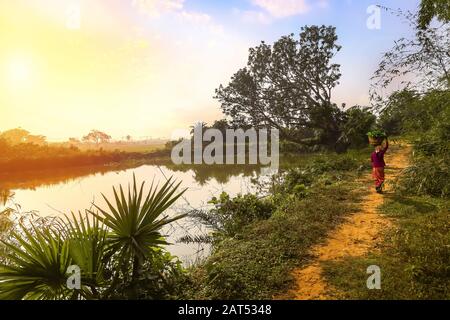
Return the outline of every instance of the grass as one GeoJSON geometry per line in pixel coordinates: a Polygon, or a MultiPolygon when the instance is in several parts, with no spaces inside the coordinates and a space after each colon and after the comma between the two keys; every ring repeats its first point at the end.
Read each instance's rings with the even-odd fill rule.
{"type": "MultiPolygon", "coordinates": [[[[270,218],[256,221],[244,227],[242,231],[234,236],[226,238],[214,246],[212,255],[202,264],[191,269],[192,286],[190,295],[196,299],[271,299],[291,287],[294,282],[290,272],[293,268],[305,265],[312,258],[309,253],[311,246],[324,240],[329,231],[342,222],[345,216],[358,210],[356,203],[362,194],[359,183],[355,182],[359,167],[364,166],[367,161],[367,151],[359,151],[354,154],[358,160],[352,161],[340,171],[335,168],[350,159],[351,155],[329,156],[331,155],[313,156],[305,166],[314,179],[312,183],[306,185],[306,194],[300,196],[294,183],[289,191],[281,197],[273,196],[277,207],[270,218]]],[[[302,174],[294,177],[302,179],[302,174]]]]}
{"type": "Polygon", "coordinates": [[[112,144],[108,146],[108,150],[103,148],[106,144],[97,149],[81,150],[75,147],[67,147],[60,145],[45,145],[25,144],[11,145],[0,140],[0,173],[13,173],[27,171],[36,171],[49,169],[70,168],[87,166],[94,167],[115,164],[132,161],[142,161],[163,158],[167,159],[170,154],[170,150],[162,148],[158,145],[137,145],[133,146],[134,150],[139,150],[132,153],[132,146],[128,147],[127,151],[120,151],[117,145],[112,144]]]}
{"type": "Polygon", "coordinates": [[[99,146],[84,144],[77,144],[78,148],[83,151],[103,149],[105,151],[115,151],[131,153],[148,153],[164,149],[166,145],[161,143],[159,144],[154,144],[132,143],[106,143],[99,146]]]}
{"type": "Polygon", "coordinates": [[[383,242],[379,251],[362,258],[349,258],[341,261],[323,263],[325,278],[341,293],[336,297],[346,299],[450,299],[450,223],[449,200],[426,197],[402,197],[397,195],[387,200],[381,208],[382,213],[396,221],[396,226],[386,232],[383,242]],[[368,290],[366,286],[367,275],[366,270],[369,265],[378,265],[381,269],[381,290],[368,290]]]}

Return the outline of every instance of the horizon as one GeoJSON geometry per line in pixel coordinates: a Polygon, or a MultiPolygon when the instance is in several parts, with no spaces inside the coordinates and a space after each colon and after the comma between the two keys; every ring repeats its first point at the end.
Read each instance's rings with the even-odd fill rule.
{"type": "MultiPolygon", "coordinates": [[[[129,0],[125,1],[45,0],[20,0],[0,4],[0,15],[4,30],[1,34],[0,69],[1,104],[0,131],[21,127],[33,133],[47,136],[50,141],[66,140],[70,137],[80,137],[95,128],[106,132],[116,138],[127,136],[140,137],[169,138],[174,130],[187,128],[197,121],[211,122],[223,118],[219,102],[213,99],[214,91],[220,84],[227,84],[233,74],[247,63],[248,49],[264,41],[271,44],[281,36],[293,33],[297,36],[302,25],[335,25],[342,50],[334,60],[341,65],[342,78],[339,85],[333,92],[333,101],[339,105],[369,105],[368,91],[371,77],[383,53],[389,49],[400,35],[407,35],[412,32],[393,15],[382,12],[381,29],[369,30],[366,25],[370,1],[333,0],[309,1],[241,0],[208,2],[196,0],[129,0]]],[[[379,1],[378,4],[406,10],[416,10],[419,1],[398,0],[394,1],[379,1]]]]}

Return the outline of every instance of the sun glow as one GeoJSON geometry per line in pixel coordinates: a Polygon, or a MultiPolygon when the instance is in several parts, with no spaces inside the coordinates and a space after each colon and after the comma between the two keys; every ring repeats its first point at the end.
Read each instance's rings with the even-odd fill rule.
{"type": "Polygon", "coordinates": [[[15,88],[19,87],[21,88],[29,84],[31,79],[31,66],[30,62],[26,58],[20,57],[13,57],[7,64],[8,82],[15,88]]]}

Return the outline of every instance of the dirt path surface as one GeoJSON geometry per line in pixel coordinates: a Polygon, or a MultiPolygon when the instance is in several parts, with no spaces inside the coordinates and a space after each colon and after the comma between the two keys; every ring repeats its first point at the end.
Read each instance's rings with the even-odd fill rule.
{"type": "MultiPolygon", "coordinates": [[[[316,246],[312,248],[314,259],[310,264],[305,267],[294,270],[293,274],[295,278],[296,284],[294,288],[288,292],[286,299],[305,300],[318,300],[335,299],[336,290],[327,284],[322,276],[321,262],[336,260],[347,257],[363,256],[371,250],[376,249],[377,244],[381,239],[382,231],[389,227],[392,222],[377,211],[377,208],[382,204],[384,200],[382,195],[375,192],[371,175],[367,175],[363,180],[367,189],[366,191],[367,195],[363,197],[361,211],[349,216],[346,221],[331,233],[329,235],[325,243],[316,246]]],[[[410,149],[408,146],[393,144],[385,157],[387,165],[386,169],[386,193],[393,189],[389,182],[393,180],[399,173],[403,169],[407,166],[410,149]]]]}

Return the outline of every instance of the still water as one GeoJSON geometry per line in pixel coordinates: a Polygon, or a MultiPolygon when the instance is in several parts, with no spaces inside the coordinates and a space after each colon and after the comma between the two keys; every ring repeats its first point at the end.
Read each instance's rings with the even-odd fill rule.
{"type": "MultiPolygon", "coordinates": [[[[182,182],[181,188],[187,188],[186,192],[166,214],[171,215],[183,213],[193,209],[208,209],[208,202],[213,196],[217,196],[224,191],[233,196],[239,193],[244,194],[254,190],[251,179],[257,177],[260,172],[258,168],[247,167],[207,166],[188,167],[165,165],[143,165],[135,168],[100,168],[96,170],[87,168],[59,171],[33,173],[32,176],[25,173],[20,176],[3,176],[0,180],[0,189],[11,191],[14,195],[13,202],[20,205],[19,211],[23,213],[33,211],[38,215],[43,217],[58,216],[91,208],[93,202],[101,208],[106,208],[106,204],[102,198],[102,193],[109,199],[113,199],[112,187],[121,184],[125,189],[128,184],[132,182],[134,173],[138,183],[145,180],[148,188],[153,179],[161,184],[171,177],[182,182]]],[[[186,235],[199,235],[209,232],[206,228],[188,217],[176,222],[170,227],[164,228],[164,233],[172,244],[167,248],[172,254],[177,256],[186,264],[191,264],[209,255],[209,247],[201,244],[183,244],[177,240],[186,235]]]]}

